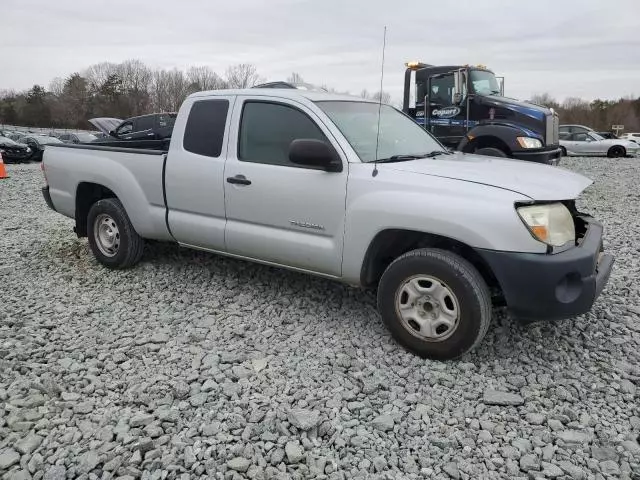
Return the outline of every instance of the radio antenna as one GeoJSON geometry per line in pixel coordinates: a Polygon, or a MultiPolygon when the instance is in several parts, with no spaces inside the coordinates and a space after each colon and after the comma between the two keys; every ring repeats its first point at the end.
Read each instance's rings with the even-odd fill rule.
{"type": "Polygon", "coordinates": [[[379,145],[380,123],[382,100],[383,87],[384,71],[385,51],[386,47],[386,36],[387,26],[384,27],[383,42],[382,54],[381,75],[380,84],[379,99],[379,103],[377,125],[376,144],[374,164],[374,169],[372,173],[373,177],[377,176],[378,172],[377,166],[379,145]]]}

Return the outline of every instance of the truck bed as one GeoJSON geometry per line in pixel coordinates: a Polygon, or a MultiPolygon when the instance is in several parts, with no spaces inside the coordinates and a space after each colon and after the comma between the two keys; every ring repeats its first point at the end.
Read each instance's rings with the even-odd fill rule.
{"type": "Polygon", "coordinates": [[[168,240],[172,238],[167,228],[163,173],[165,165],[166,151],[147,148],[133,148],[88,144],[73,145],[65,144],[48,145],[44,154],[46,173],[50,186],[50,196],[56,211],[74,219],[76,215],[76,199],[83,188],[83,184],[97,184],[111,190],[121,201],[140,235],[146,238],[161,240],[168,240]]]}

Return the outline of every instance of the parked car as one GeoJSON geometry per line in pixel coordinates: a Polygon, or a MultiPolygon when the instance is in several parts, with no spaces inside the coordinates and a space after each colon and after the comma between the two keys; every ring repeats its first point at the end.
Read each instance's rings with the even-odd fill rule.
{"type": "Polygon", "coordinates": [[[37,161],[41,161],[43,157],[43,153],[48,145],[64,144],[60,139],[54,137],[42,135],[29,135],[22,138],[21,141],[31,148],[33,152],[30,160],[37,161]]]}
{"type": "Polygon", "coordinates": [[[96,140],[98,138],[94,135],[89,133],[76,132],[72,133],[66,133],[58,134],[56,137],[65,143],[71,143],[75,144],[84,143],[90,143],[96,140]]]}
{"type": "Polygon", "coordinates": [[[626,133],[620,136],[620,138],[626,140],[631,141],[637,144],[640,144],[640,133],[626,133]]]}
{"type": "Polygon", "coordinates": [[[20,140],[30,134],[23,132],[12,131],[8,136],[11,139],[18,142],[20,142],[22,141],[20,140]]]}
{"type": "Polygon", "coordinates": [[[640,145],[630,141],[619,139],[605,139],[595,132],[582,132],[580,133],[574,133],[565,138],[560,140],[560,144],[563,151],[563,156],[606,156],[610,158],[614,158],[637,155],[640,149],[640,145]]]}
{"type": "Polygon", "coordinates": [[[176,113],[156,113],[131,118],[124,120],[113,118],[95,118],[88,120],[92,125],[97,128],[110,138],[99,139],[100,142],[111,139],[120,140],[162,140],[171,137],[176,117],[176,113]]]}
{"type": "Polygon", "coordinates": [[[0,152],[5,163],[20,163],[29,161],[33,153],[30,147],[24,144],[16,142],[5,136],[0,136],[0,152]]]}
{"type": "Polygon", "coordinates": [[[129,268],[141,260],[145,239],[176,242],[181,245],[330,278],[354,286],[377,287],[378,308],[385,323],[400,344],[421,356],[440,359],[456,358],[475,347],[485,335],[492,317],[492,290],[522,321],[568,318],[587,312],[606,284],[614,258],[603,250],[601,223],[576,209],[575,200],[592,181],[574,172],[549,165],[448,151],[436,138],[396,108],[360,98],[294,89],[243,89],[190,94],[180,109],[167,153],[163,151],[61,144],[46,149],[42,168],[47,185],[42,194],[50,208],[75,220],[75,234],[87,238],[95,258],[108,268],[129,268]]]}

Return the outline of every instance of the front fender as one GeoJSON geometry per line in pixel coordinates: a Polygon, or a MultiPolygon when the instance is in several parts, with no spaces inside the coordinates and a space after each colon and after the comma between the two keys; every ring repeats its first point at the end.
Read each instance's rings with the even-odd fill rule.
{"type": "Polygon", "coordinates": [[[473,151],[473,146],[478,140],[478,138],[487,137],[495,137],[501,141],[512,151],[522,150],[516,139],[519,136],[524,136],[537,138],[544,144],[542,137],[537,133],[519,125],[504,122],[494,121],[496,122],[484,123],[473,128],[464,136],[458,145],[457,150],[469,153],[473,151]]]}
{"type": "Polygon", "coordinates": [[[530,200],[526,196],[510,191],[471,182],[417,174],[406,174],[395,184],[385,184],[384,174],[379,174],[373,186],[371,176],[369,171],[359,179],[359,172],[349,178],[343,261],[343,277],[349,284],[360,284],[362,267],[368,247],[380,232],[391,229],[412,231],[441,236],[463,243],[471,247],[491,250],[542,253],[546,251],[544,245],[534,239],[522,223],[515,210],[515,202],[530,200]]]}

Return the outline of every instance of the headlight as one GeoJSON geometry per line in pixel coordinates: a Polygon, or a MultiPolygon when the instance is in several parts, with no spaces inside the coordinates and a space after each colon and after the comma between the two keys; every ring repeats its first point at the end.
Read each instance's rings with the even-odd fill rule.
{"type": "Polygon", "coordinates": [[[551,204],[545,204],[524,206],[517,208],[518,214],[525,223],[534,237],[540,241],[553,246],[561,246],[569,242],[575,242],[575,227],[573,219],[568,209],[561,203],[555,203],[551,204]]]}
{"type": "Polygon", "coordinates": [[[31,152],[31,151],[30,147],[26,147],[26,151],[27,153],[31,152]]]}
{"type": "Polygon", "coordinates": [[[530,137],[517,137],[518,142],[521,147],[527,149],[540,148],[542,147],[542,143],[539,139],[530,137]]]}

